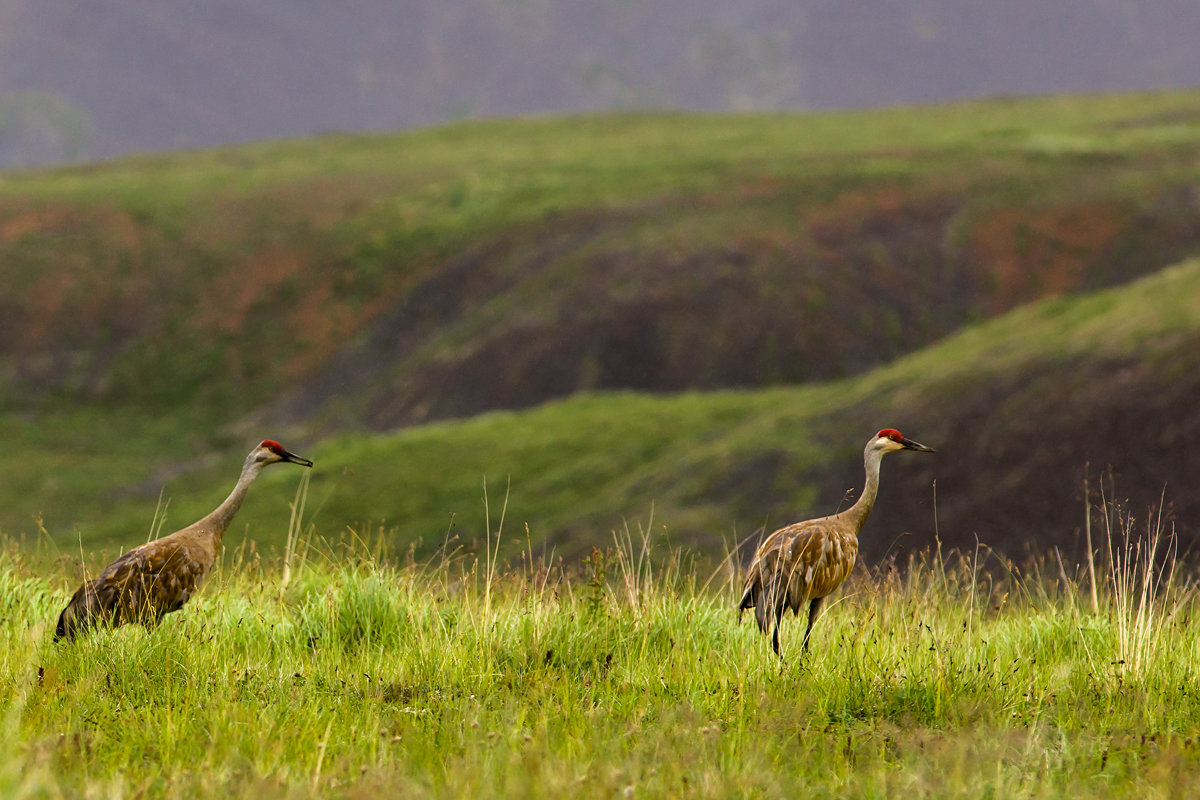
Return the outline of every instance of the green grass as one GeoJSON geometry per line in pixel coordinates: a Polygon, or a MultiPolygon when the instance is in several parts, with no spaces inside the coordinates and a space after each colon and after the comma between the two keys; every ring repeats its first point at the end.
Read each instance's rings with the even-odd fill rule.
{"type": "MultiPolygon", "coordinates": [[[[6,192],[29,192],[45,197],[66,196],[168,199],[203,197],[215,190],[243,192],[293,180],[361,173],[410,176],[405,183],[427,189],[420,197],[433,205],[462,206],[465,201],[485,201],[499,186],[513,192],[552,189],[561,195],[552,204],[560,208],[567,197],[583,198],[586,186],[598,186],[601,194],[613,184],[579,179],[607,175],[643,182],[644,187],[661,185],[663,177],[707,176],[713,165],[750,161],[777,162],[786,154],[852,157],[883,150],[872,169],[909,162],[913,153],[943,148],[1041,154],[1101,155],[1133,151],[1146,146],[1194,142],[1200,121],[1195,114],[1195,92],[1177,91],[973,101],[939,106],[796,115],[772,114],[618,114],[529,117],[467,122],[392,135],[339,135],[122,158],[118,161],[43,171],[9,172],[3,185],[6,192]]],[[[822,165],[805,161],[805,172],[822,165]]]]}
{"type": "Polygon", "coordinates": [[[1194,588],[1177,574],[1147,571],[1149,546],[1174,563],[1167,529],[1134,529],[1126,517],[1112,514],[1111,559],[1098,559],[1095,606],[1085,570],[1044,560],[1023,571],[980,553],[915,559],[907,569],[857,573],[819,619],[808,658],[798,652],[800,622],[785,622],[783,668],[750,622],[734,619],[737,577],[724,568],[711,573],[660,542],[633,534],[571,571],[530,557],[505,570],[485,558],[446,557],[414,562],[386,554],[387,542],[302,540],[284,569],[244,549],[229,555],[202,594],[152,632],[131,626],[66,645],[50,644],[51,623],[71,587],[31,551],[9,551],[0,562],[0,753],[0,793],[7,797],[164,796],[519,796],[884,797],[1189,796],[1200,787],[1200,722],[1196,693],[1200,632],[1194,588]]]}

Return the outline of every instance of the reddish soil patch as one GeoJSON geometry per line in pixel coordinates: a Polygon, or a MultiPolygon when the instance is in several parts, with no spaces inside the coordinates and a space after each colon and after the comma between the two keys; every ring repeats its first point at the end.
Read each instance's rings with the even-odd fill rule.
{"type": "MultiPolygon", "coordinates": [[[[289,279],[297,277],[305,267],[296,253],[270,246],[253,254],[237,265],[214,275],[202,291],[207,300],[195,309],[193,323],[198,329],[215,333],[230,333],[240,331],[246,324],[248,315],[257,310],[267,313],[274,313],[270,308],[270,302],[279,286],[289,279]]],[[[298,287],[298,292],[307,291],[310,287],[298,287]]]]}
{"type": "Polygon", "coordinates": [[[1132,219],[1129,211],[1113,204],[1094,204],[1047,208],[1039,210],[1008,208],[990,212],[974,226],[970,239],[970,267],[989,288],[987,306],[990,313],[999,313],[1039,297],[1056,296],[1079,288],[1085,281],[1089,266],[1105,248],[1109,247],[1132,219]]]}

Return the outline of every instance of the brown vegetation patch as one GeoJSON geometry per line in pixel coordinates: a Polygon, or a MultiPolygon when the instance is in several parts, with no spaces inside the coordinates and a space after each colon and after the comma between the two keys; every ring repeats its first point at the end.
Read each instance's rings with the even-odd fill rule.
{"type": "Polygon", "coordinates": [[[881,226],[886,226],[888,220],[908,216],[926,216],[919,211],[930,207],[910,192],[898,186],[892,185],[842,192],[830,203],[807,212],[804,219],[814,243],[836,255],[846,243],[864,236],[877,235],[881,226]]]}
{"type": "Polygon", "coordinates": [[[297,381],[336,358],[346,342],[388,307],[390,298],[382,294],[356,307],[337,298],[333,289],[331,276],[327,274],[312,282],[307,291],[285,307],[285,331],[292,340],[287,357],[276,364],[278,377],[285,382],[297,381]]]}
{"type": "Polygon", "coordinates": [[[23,237],[35,233],[41,233],[52,230],[61,226],[67,217],[65,209],[59,208],[42,207],[34,209],[19,211],[11,216],[6,216],[0,223],[0,240],[4,243],[10,243],[23,237]]]}
{"type": "Polygon", "coordinates": [[[4,263],[6,296],[0,296],[0,341],[7,351],[19,355],[88,345],[102,327],[117,331],[127,327],[148,298],[138,298],[131,305],[130,300],[143,291],[152,276],[140,269],[143,236],[133,219],[123,211],[104,207],[82,208],[46,206],[7,216],[0,223],[0,262],[4,263]],[[120,306],[116,315],[111,312],[115,306],[120,306]]]}
{"type": "Polygon", "coordinates": [[[970,238],[969,267],[980,277],[988,288],[987,307],[991,313],[999,313],[1036,298],[1059,295],[1077,288],[1084,282],[1088,268],[1102,251],[1113,243],[1130,221],[1129,211],[1111,202],[1039,209],[1006,208],[989,213],[974,226],[970,238]]]}
{"type": "MultiPolygon", "coordinates": [[[[202,290],[205,299],[195,311],[194,323],[198,329],[218,333],[232,333],[243,329],[250,313],[259,312],[269,314],[279,313],[286,310],[274,305],[275,292],[285,281],[297,277],[304,269],[305,265],[296,253],[276,247],[267,247],[253,254],[238,264],[215,275],[202,290]]],[[[298,295],[311,291],[311,285],[296,288],[298,295]]]]}
{"type": "Polygon", "coordinates": [[[195,223],[210,232],[216,240],[236,239],[251,242],[263,236],[278,234],[276,228],[324,230],[350,219],[361,219],[393,198],[400,187],[397,177],[356,172],[346,175],[311,176],[254,189],[246,193],[229,191],[216,193],[208,200],[204,214],[196,216],[195,223]],[[264,230],[261,223],[264,217],[278,221],[268,230],[264,230]]]}
{"type": "Polygon", "coordinates": [[[139,227],[129,213],[117,208],[98,205],[83,207],[55,205],[15,206],[10,209],[0,209],[0,246],[11,244],[27,236],[52,237],[74,234],[83,242],[96,236],[107,248],[130,249],[138,247],[141,242],[139,227]]]}

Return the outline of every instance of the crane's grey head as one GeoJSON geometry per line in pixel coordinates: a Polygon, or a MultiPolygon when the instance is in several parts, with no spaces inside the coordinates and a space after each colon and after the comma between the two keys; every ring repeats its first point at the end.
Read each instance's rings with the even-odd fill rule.
{"type": "Polygon", "coordinates": [[[887,428],[879,431],[868,444],[868,449],[879,451],[883,454],[903,450],[911,450],[932,453],[937,451],[905,437],[896,429],[887,428]]]}
{"type": "Polygon", "coordinates": [[[265,466],[272,463],[283,462],[295,463],[308,467],[314,466],[312,461],[290,452],[277,442],[272,440],[263,440],[249,455],[248,460],[261,466],[265,466]]]}

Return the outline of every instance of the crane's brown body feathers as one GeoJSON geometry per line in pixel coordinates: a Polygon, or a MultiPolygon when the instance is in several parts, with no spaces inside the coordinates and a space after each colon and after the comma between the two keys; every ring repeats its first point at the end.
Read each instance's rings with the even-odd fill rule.
{"type": "Polygon", "coordinates": [[[834,516],[788,525],[772,533],[760,546],[751,564],[739,612],[753,606],[757,625],[764,633],[788,611],[798,614],[813,600],[825,597],[843,583],[853,569],[858,551],[857,536],[849,534],[834,516]]]}
{"type": "Polygon", "coordinates": [[[788,609],[799,616],[801,608],[808,607],[808,623],[804,634],[803,649],[807,651],[810,634],[822,601],[847,579],[853,568],[858,554],[858,533],[871,512],[877,493],[880,460],[884,454],[904,449],[935,452],[929,448],[907,439],[893,429],[883,429],[869,441],[864,451],[866,482],[862,495],[852,507],[841,513],[789,525],[777,530],[764,539],[757,549],[748,570],[744,591],[738,607],[739,615],[748,608],[754,608],[756,622],[764,635],[773,624],[772,647],[780,655],[778,634],[780,622],[788,609]]]}
{"type": "Polygon", "coordinates": [[[227,499],[210,514],[180,531],[142,545],[122,555],[106,567],[96,578],[88,580],[76,591],[58,618],[55,639],[71,639],[95,626],[117,626],[128,623],[154,625],[166,614],[179,610],[191,598],[215,563],[224,534],[257,474],[267,464],[285,461],[311,466],[312,462],[288,452],[275,442],[266,440],[248,455],[238,482],[227,499]]]}
{"type": "Polygon", "coordinates": [[[96,625],[118,626],[126,623],[155,624],[166,614],[180,609],[193,595],[215,562],[220,536],[210,532],[207,536],[193,526],[166,537],[147,543],[124,554],[109,565],[94,579],[85,581],[60,615],[56,629],[56,638],[73,638],[77,634],[96,625]]]}

